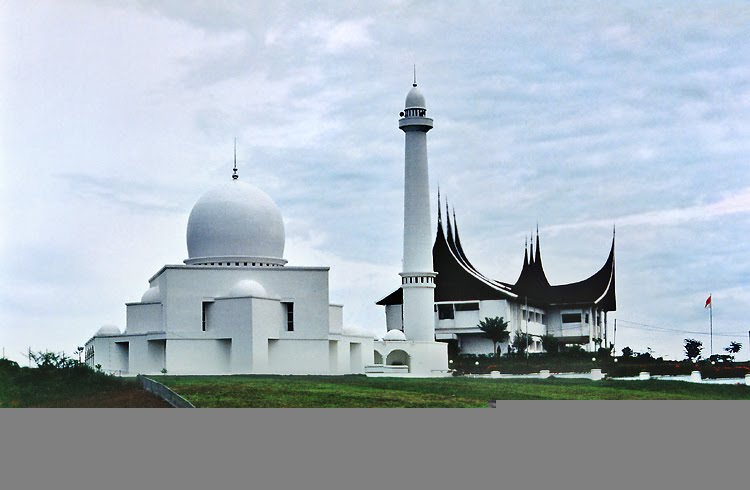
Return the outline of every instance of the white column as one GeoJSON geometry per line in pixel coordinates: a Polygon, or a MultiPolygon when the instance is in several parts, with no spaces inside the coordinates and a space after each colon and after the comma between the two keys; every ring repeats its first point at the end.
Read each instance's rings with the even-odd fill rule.
{"type": "Polygon", "coordinates": [[[433,127],[432,119],[414,114],[424,114],[424,99],[415,85],[408,96],[405,111],[406,116],[399,119],[399,128],[405,132],[404,231],[404,241],[402,278],[404,333],[408,340],[434,342],[434,280],[435,274],[432,263],[432,243],[429,182],[426,133],[433,127]]]}

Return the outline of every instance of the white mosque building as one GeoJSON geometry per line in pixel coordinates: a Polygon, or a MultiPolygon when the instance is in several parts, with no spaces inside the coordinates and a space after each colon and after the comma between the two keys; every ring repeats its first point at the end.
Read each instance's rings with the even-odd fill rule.
{"type": "Polygon", "coordinates": [[[368,373],[372,375],[432,376],[448,374],[447,344],[435,341],[433,309],[436,272],[432,269],[429,185],[425,134],[432,128],[432,119],[427,118],[424,99],[414,83],[398,126],[405,132],[404,266],[401,274],[403,294],[403,327],[389,331],[381,340],[373,340],[372,334],[349,330],[343,326],[343,306],[329,303],[329,268],[289,266],[284,258],[285,234],[281,211],[264,191],[238,179],[236,164],[231,180],[205,193],[194,206],[189,217],[187,229],[188,258],[183,264],[163,266],[149,281],[149,286],[139,302],[126,303],[126,330],[105,325],[84,345],[87,365],[118,374],[331,374],[368,373]]]}
{"type": "Polygon", "coordinates": [[[272,199],[260,189],[238,179],[236,166],[231,180],[205,193],[194,206],[189,217],[187,229],[188,258],[181,265],[164,265],[149,281],[149,286],[139,302],[126,304],[126,327],[123,333],[116,327],[102,327],[86,344],[86,363],[93,367],[99,364],[104,371],[126,374],[154,374],[166,371],[171,374],[228,374],[241,373],[330,374],[363,373],[365,364],[373,364],[373,338],[371,334],[349,331],[343,327],[343,306],[329,303],[329,267],[290,267],[284,258],[285,234],[281,212],[272,199]]]}

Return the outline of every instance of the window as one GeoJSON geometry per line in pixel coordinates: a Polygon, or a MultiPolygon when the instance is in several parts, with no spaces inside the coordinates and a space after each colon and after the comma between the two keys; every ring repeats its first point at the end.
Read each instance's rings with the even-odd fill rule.
{"type": "Polygon", "coordinates": [[[479,303],[457,303],[459,304],[455,304],[455,311],[478,311],[479,309],[479,303]]]}
{"type": "Polygon", "coordinates": [[[207,312],[208,308],[211,303],[209,302],[203,302],[202,305],[202,331],[206,331],[207,329],[207,312]]]}
{"type": "Polygon", "coordinates": [[[579,313],[564,313],[560,316],[562,316],[562,323],[580,323],[581,321],[581,314],[579,313]]]}
{"type": "Polygon", "coordinates": [[[438,320],[450,319],[454,319],[454,308],[453,304],[438,304],[438,320]]]}
{"type": "Polygon", "coordinates": [[[289,302],[290,303],[281,303],[284,305],[286,313],[286,325],[287,331],[291,332],[294,331],[294,307],[293,303],[289,302]]]}
{"type": "Polygon", "coordinates": [[[590,323],[590,318],[589,313],[586,313],[585,316],[585,322],[586,324],[590,323]]]}

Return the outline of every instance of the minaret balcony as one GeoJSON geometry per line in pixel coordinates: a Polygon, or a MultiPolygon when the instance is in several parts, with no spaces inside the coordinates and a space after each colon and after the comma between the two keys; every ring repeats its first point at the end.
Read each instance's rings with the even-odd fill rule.
{"type": "Polygon", "coordinates": [[[410,273],[402,272],[400,275],[402,279],[402,287],[418,287],[435,288],[435,278],[438,273],[432,272],[421,272],[417,273],[411,272],[410,273]]]}
{"type": "Polygon", "coordinates": [[[405,131],[421,131],[426,132],[433,128],[433,119],[425,117],[402,117],[399,121],[399,128],[405,131]]]}

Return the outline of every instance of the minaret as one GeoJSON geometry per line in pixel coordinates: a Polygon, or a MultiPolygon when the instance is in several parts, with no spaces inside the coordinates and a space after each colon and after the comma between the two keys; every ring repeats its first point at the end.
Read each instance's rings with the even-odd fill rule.
{"type": "Polygon", "coordinates": [[[404,110],[399,121],[399,128],[405,132],[405,173],[404,196],[404,242],[402,282],[403,296],[403,319],[404,333],[407,340],[434,342],[434,291],[436,274],[433,270],[429,182],[426,137],[427,133],[433,126],[433,120],[426,117],[425,99],[418,88],[415,77],[413,87],[407,95],[404,110]]]}

